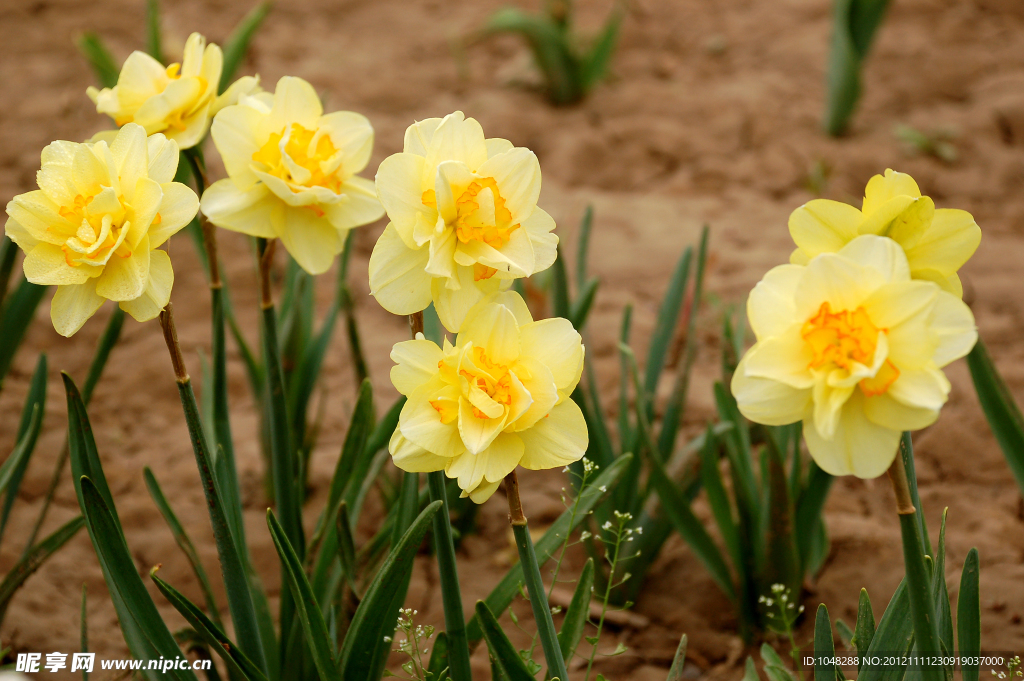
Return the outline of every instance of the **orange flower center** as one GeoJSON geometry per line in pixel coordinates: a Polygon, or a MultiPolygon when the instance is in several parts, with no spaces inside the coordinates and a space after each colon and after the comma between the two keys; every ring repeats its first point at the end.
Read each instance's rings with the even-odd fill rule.
{"type": "MultiPolygon", "coordinates": [[[[808,367],[817,369],[832,366],[848,370],[852,369],[854,363],[869,367],[873,365],[879,334],[888,332],[875,326],[862,306],[853,311],[845,310],[833,313],[828,302],[823,302],[817,313],[802,326],[801,334],[814,356],[808,367]]],[[[863,379],[858,383],[865,395],[870,396],[884,394],[900,374],[898,369],[888,358],[875,376],[863,379]]]]}
{"type": "MultiPolygon", "coordinates": [[[[131,251],[121,238],[121,232],[127,225],[123,223],[126,208],[123,199],[119,197],[109,210],[98,211],[90,210],[94,201],[102,191],[95,195],[77,195],[71,205],[61,207],[57,212],[72,224],[72,233],[64,232],[65,241],[61,248],[67,264],[72,267],[77,267],[83,264],[95,265],[105,263],[112,248],[119,257],[126,258],[131,255],[131,251]]],[[[53,233],[55,228],[48,228],[49,232],[53,233]]],[[[108,201],[111,195],[106,195],[108,201]]]]}
{"type": "Polygon", "coordinates": [[[318,135],[316,130],[309,130],[297,123],[293,123],[290,127],[281,133],[272,133],[265,144],[252,156],[253,160],[267,166],[268,172],[281,178],[290,184],[304,187],[323,186],[336,193],[340,192],[343,181],[340,175],[341,166],[335,157],[338,152],[327,133],[318,135]],[[289,136],[282,149],[281,142],[286,132],[289,136]]]}
{"type": "MultiPolygon", "coordinates": [[[[501,249],[510,241],[512,233],[520,227],[519,223],[512,224],[512,215],[500,193],[494,178],[480,178],[471,182],[456,200],[456,219],[452,225],[460,242],[465,243],[476,241],[485,243],[496,249],[501,249]]],[[[422,194],[421,200],[424,205],[436,208],[436,190],[429,189],[422,194]]],[[[476,280],[486,279],[494,275],[494,269],[486,268],[474,273],[476,280]]]]}

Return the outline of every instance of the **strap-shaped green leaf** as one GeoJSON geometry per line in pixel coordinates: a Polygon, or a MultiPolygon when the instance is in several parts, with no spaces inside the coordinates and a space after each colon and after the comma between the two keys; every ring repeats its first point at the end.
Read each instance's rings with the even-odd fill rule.
{"type": "Polygon", "coordinates": [[[23,469],[31,454],[40,429],[42,414],[41,404],[36,403],[32,405],[28,428],[25,433],[18,441],[13,451],[0,466],[0,494],[6,493],[9,485],[17,472],[23,469]]]}
{"type": "Polygon", "coordinates": [[[218,91],[222,93],[229,87],[244,56],[254,35],[272,7],[272,2],[266,1],[260,3],[247,13],[235,28],[223,46],[223,66],[218,91]]]}
{"type": "MultiPolygon", "coordinates": [[[[117,612],[124,631],[124,619],[129,619],[148,644],[150,650],[132,650],[132,641],[126,639],[133,656],[137,659],[175,658],[181,656],[181,651],[159,614],[137,571],[119,525],[95,484],[87,477],[81,477],[80,484],[84,513],[97,555],[106,574],[108,588],[112,595],[116,593],[115,607],[120,603],[122,607],[117,612]]],[[[197,681],[191,670],[171,669],[170,673],[175,678],[184,681],[197,681]]],[[[164,676],[155,671],[150,677],[155,678],[164,676]]]]}
{"type": "Polygon", "coordinates": [[[354,615],[340,652],[342,678],[348,679],[364,679],[368,681],[376,681],[381,678],[390,649],[390,639],[396,628],[398,612],[404,602],[412,572],[415,557],[434,516],[442,506],[439,500],[428,505],[419,515],[399,542],[392,550],[368,589],[354,615]]]}
{"type": "MultiPolygon", "coordinates": [[[[591,511],[608,496],[632,460],[632,455],[624,454],[603,470],[582,492],[574,515],[571,508],[563,512],[535,544],[535,551],[539,565],[543,565],[564,543],[565,537],[585,521],[591,511]]],[[[518,562],[506,574],[498,584],[484,600],[491,613],[503,613],[519,592],[520,587],[524,582],[522,565],[518,562]]],[[[467,624],[467,634],[471,651],[482,640],[483,634],[479,617],[475,614],[467,624]]]]}
{"type": "Polygon", "coordinates": [[[45,561],[64,545],[68,541],[84,526],[86,520],[81,516],[77,516],[63,525],[41,541],[29,549],[7,573],[0,585],[0,623],[4,619],[8,606],[16,592],[35,571],[39,569],[45,561]]]}
{"type": "MultiPolygon", "coordinates": [[[[875,621],[869,596],[867,590],[862,587],[859,597],[857,619],[852,642],[861,658],[865,656],[870,648],[872,640],[875,634],[875,621]]],[[[860,663],[857,665],[859,671],[860,663]]]]}
{"type": "Polygon", "coordinates": [[[487,642],[492,658],[508,681],[535,681],[533,675],[529,673],[524,661],[508,639],[497,620],[484,601],[478,601],[476,605],[476,617],[481,622],[483,635],[487,642]]]}
{"type": "Polygon", "coordinates": [[[656,393],[658,383],[664,368],[670,346],[674,338],[686,291],[693,254],[693,246],[687,246],[680,257],[661,302],[647,354],[643,389],[648,405],[648,418],[653,418],[653,398],[656,393]]]}
{"type": "Polygon", "coordinates": [[[814,653],[815,657],[814,674],[815,681],[836,681],[836,666],[834,660],[835,654],[834,641],[829,616],[825,604],[821,603],[817,609],[814,632],[814,653]]]}
{"type": "MultiPolygon", "coordinates": [[[[668,674],[665,681],[682,681],[688,644],[688,636],[684,633],[681,637],[668,674]]],[[[748,657],[748,663],[753,662],[748,657]]]]}
{"type": "Polygon", "coordinates": [[[111,54],[99,36],[92,32],[86,32],[77,42],[78,49],[88,61],[93,70],[94,74],[102,87],[113,87],[117,85],[119,74],[119,70],[111,54]]]}
{"type": "Polygon", "coordinates": [[[433,646],[427,667],[427,681],[444,681],[448,678],[449,660],[449,648],[447,634],[444,632],[440,632],[435,636],[433,646]]]}
{"type": "Polygon", "coordinates": [[[41,286],[22,279],[17,287],[3,302],[3,306],[0,310],[0,328],[4,329],[0,337],[0,388],[10,368],[16,353],[35,315],[35,311],[48,288],[47,286],[41,286]]]}
{"type": "Polygon", "coordinates": [[[225,662],[232,671],[248,681],[267,681],[267,677],[226,635],[218,624],[213,621],[194,604],[174,588],[156,575],[158,568],[153,568],[150,572],[151,578],[161,592],[189,623],[195,631],[225,662]]]}
{"type": "Polygon", "coordinates": [[[147,14],[146,49],[147,53],[159,62],[165,63],[162,52],[162,45],[160,25],[160,5],[159,0],[147,0],[147,14]]]}
{"type": "Polygon", "coordinates": [[[977,548],[972,548],[966,557],[961,576],[957,607],[957,635],[958,649],[961,656],[961,670],[963,681],[979,681],[979,665],[968,663],[980,654],[980,629],[981,623],[979,581],[979,556],[977,548]]]}
{"type": "Polygon", "coordinates": [[[587,560],[581,572],[572,598],[565,614],[558,638],[563,658],[568,665],[583,635],[589,616],[595,573],[594,561],[592,557],[587,560]]]}
{"type": "Polygon", "coordinates": [[[185,555],[191,566],[199,582],[211,618],[220,628],[224,628],[220,621],[219,611],[210,581],[200,559],[190,538],[171,507],[151,469],[147,465],[142,472],[147,488],[157,507],[171,531],[176,543],[185,555]]]}
{"type": "MultiPolygon", "coordinates": [[[[913,644],[913,621],[911,616],[909,596],[905,578],[898,586],[882,616],[867,648],[866,654],[869,658],[876,653],[901,654],[908,652],[913,644]]],[[[898,665],[871,665],[859,670],[858,681],[901,681],[907,667],[898,665]]]]}
{"type": "Polygon", "coordinates": [[[552,268],[552,274],[551,287],[552,285],[553,312],[555,317],[570,318],[570,309],[568,285],[568,278],[563,255],[561,247],[557,249],[557,256],[552,268]]]}
{"type": "MultiPolygon", "coordinates": [[[[583,290],[587,284],[588,280],[587,274],[588,270],[589,244],[593,226],[594,211],[592,204],[587,204],[582,217],[577,237],[576,272],[576,286],[578,292],[583,290]]],[[[576,327],[578,331],[581,327],[576,327]]]]}
{"type": "MultiPolygon", "coordinates": [[[[450,672],[454,681],[472,681],[464,612],[460,587],[444,471],[426,473],[431,502],[442,502],[441,510],[433,517],[433,541],[441,587],[446,631],[448,635],[450,672]]],[[[411,523],[412,517],[418,507],[418,473],[406,473],[402,493],[399,502],[396,529],[411,523]]]]}
{"type": "Polygon", "coordinates": [[[542,14],[531,15],[512,7],[505,7],[491,16],[483,30],[488,33],[509,33],[521,35],[528,43],[538,66],[544,75],[550,99],[556,104],[568,104],[578,101],[583,95],[579,74],[579,66],[561,29],[549,16],[542,14]]]}
{"type": "Polygon", "coordinates": [[[281,560],[287,582],[293,597],[297,617],[301,625],[316,668],[322,681],[341,681],[342,677],[339,673],[333,651],[333,644],[324,618],[305,573],[300,559],[291,545],[284,530],[271,509],[267,510],[267,521],[273,541],[281,560]]]}
{"type": "Polygon", "coordinates": [[[992,431],[1002,450],[1013,475],[1020,489],[1024,494],[1024,417],[997,369],[983,341],[979,338],[973,349],[967,356],[967,361],[981,406],[992,431]]]}
{"type": "Polygon", "coordinates": [[[585,57],[581,66],[581,84],[584,94],[590,90],[605,77],[611,57],[615,51],[620,27],[625,14],[624,3],[616,2],[601,32],[596,39],[590,51],[585,57]]]}
{"type": "Polygon", "coordinates": [[[815,546],[813,537],[818,525],[822,522],[822,511],[834,478],[823,470],[812,460],[809,465],[809,470],[807,480],[803,486],[796,503],[795,524],[795,531],[801,564],[805,573],[812,568],[813,550],[815,546]]]}

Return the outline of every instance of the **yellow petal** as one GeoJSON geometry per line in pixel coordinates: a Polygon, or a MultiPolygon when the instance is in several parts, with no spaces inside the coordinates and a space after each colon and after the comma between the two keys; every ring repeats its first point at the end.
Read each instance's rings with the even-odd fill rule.
{"type": "Polygon", "coordinates": [[[392,154],[381,163],[375,178],[376,192],[387,213],[390,220],[405,227],[411,231],[419,214],[427,217],[430,224],[434,222],[433,214],[434,210],[423,203],[423,191],[424,159],[420,156],[408,153],[392,154]]]}
{"type": "Polygon", "coordinates": [[[430,118],[413,124],[408,127],[405,133],[404,142],[404,152],[421,156],[426,156],[429,147],[434,134],[437,128],[442,122],[442,118],[430,118]]]}
{"type": "Polygon", "coordinates": [[[375,245],[369,261],[369,280],[371,292],[381,306],[393,314],[405,315],[424,310],[431,300],[431,281],[425,270],[429,254],[428,249],[413,250],[407,247],[395,230],[393,223],[389,223],[375,245]]]}
{"type": "MultiPolygon", "coordinates": [[[[171,119],[181,117],[190,110],[202,92],[202,86],[198,78],[181,78],[170,82],[162,92],[153,96],[146,100],[134,115],[134,122],[142,126],[149,133],[167,131],[168,136],[173,136],[174,129],[170,128],[171,119]]],[[[187,148],[194,145],[186,145],[178,141],[180,148],[187,148]]]]}
{"type": "Polygon", "coordinates": [[[179,150],[177,143],[162,134],[158,133],[147,137],[147,150],[148,164],[147,173],[148,177],[159,184],[164,184],[172,181],[176,173],[179,160],[179,150]]]}
{"type": "Polygon", "coordinates": [[[940,368],[970,352],[977,340],[977,330],[971,310],[957,297],[944,291],[940,291],[936,300],[929,326],[932,331],[937,337],[937,346],[932,357],[936,366],[940,368]]]}
{"type": "Polygon", "coordinates": [[[148,178],[148,147],[146,131],[139,125],[128,123],[120,129],[110,147],[111,154],[115,162],[122,190],[127,197],[131,197],[135,193],[136,183],[143,178],[148,178]]]}
{"type": "Polygon", "coordinates": [[[116,301],[125,301],[137,298],[144,293],[149,276],[150,264],[150,253],[148,237],[144,237],[135,250],[126,258],[116,254],[110,257],[103,269],[103,273],[97,278],[96,293],[105,298],[116,301]]]}
{"type": "Polygon", "coordinates": [[[553,408],[547,416],[541,419],[531,428],[517,433],[524,443],[525,449],[520,465],[527,469],[536,470],[561,467],[578,460],[585,454],[589,441],[586,423],[579,407],[571,400],[566,400],[553,408]]]}
{"type": "Polygon", "coordinates": [[[873,292],[864,300],[863,305],[873,325],[881,329],[892,329],[924,311],[931,309],[940,291],[937,285],[931,282],[921,281],[904,281],[881,286],[873,292]]]}
{"type": "Polygon", "coordinates": [[[73,204],[76,192],[74,185],[71,179],[71,166],[78,144],[65,141],[57,141],[47,145],[43,152],[41,167],[37,174],[37,182],[39,187],[48,198],[56,204],[61,206],[73,204]]]}
{"type": "MultiPolygon", "coordinates": [[[[474,281],[473,268],[460,266],[456,268],[457,288],[450,288],[443,279],[434,278],[430,280],[430,293],[440,320],[447,330],[453,333],[458,333],[469,310],[489,294],[501,290],[502,286],[508,283],[495,277],[477,282],[474,281]]],[[[420,251],[426,253],[427,249],[420,251]]]]}
{"type": "Polygon", "coordinates": [[[801,334],[802,324],[796,323],[777,336],[773,336],[757,342],[748,352],[744,359],[745,376],[777,381],[798,389],[807,389],[812,387],[814,378],[809,367],[814,358],[813,353],[801,334]]]}
{"type": "Polygon", "coordinates": [[[431,138],[429,147],[425,156],[428,169],[436,167],[443,161],[452,160],[461,161],[472,171],[479,167],[487,158],[487,149],[482,129],[475,119],[466,119],[460,110],[445,117],[438,125],[431,138]]]}
{"type": "Polygon", "coordinates": [[[787,425],[805,418],[811,405],[811,389],[798,389],[775,380],[751,377],[747,375],[746,366],[747,358],[743,357],[731,380],[731,390],[738,404],[740,412],[750,420],[767,425],[787,425]]]}
{"type": "Polygon", "coordinates": [[[487,151],[487,157],[490,158],[512,150],[515,146],[508,140],[497,138],[490,138],[485,140],[485,143],[487,151]]]}
{"type": "Polygon", "coordinates": [[[523,356],[532,358],[538,361],[549,369],[557,389],[570,394],[581,376],[584,357],[584,350],[581,337],[568,320],[561,318],[552,318],[539,321],[520,327],[520,342],[523,356]]]}
{"type": "MultiPolygon", "coordinates": [[[[895,400],[908,407],[918,408],[933,411],[937,414],[948,398],[951,386],[944,374],[937,368],[930,367],[923,369],[901,370],[899,377],[889,388],[886,394],[895,400]]],[[[905,426],[896,428],[902,430],[915,430],[925,426],[905,426]]],[[[879,423],[885,424],[880,419],[872,419],[879,423]]]]}
{"type": "Polygon", "coordinates": [[[503,481],[499,480],[491,483],[482,483],[467,495],[474,503],[481,504],[488,500],[498,488],[503,481]]]}
{"type": "MultiPolygon", "coordinates": [[[[513,369],[516,378],[528,393],[530,402],[520,414],[510,413],[509,425],[508,429],[513,432],[519,432],[533,427],[540,420],[547,416],[559,401],[558,389],[550,369],[538,360],[528,357],[519,361],[513,369]]],[[[514,402],[512,406],[522,410],[523,405],[514,402]]]]}
{"type": "Polygon", "coordinates": [[[24,273],[27,280],[32,283],[42,285],[83,285],[89,278],[89,274],[84,267],[72,267],[67,263],[64,252],[57,246],[47,243],[38,243],[32,250],[27,252],[24,261],[24,273]]]}
{"type": "Polygon", "coordinates": [[[95,292],[96,279],[87,279],[84,284],[74,285],[62,285],[58,286],[51,302],[50,316],[55,329],[62,336],[69,337],[79,330],[84,324],[103,304],[104,299],[95,292]]]}
{"type": "Polygon", "coordinates": [[[910,279],[910,270],[905,253],[898,243],[891,239],[872,235],[863,235],[855,238],[838,252],[838,255],[853,261],[878,273],[881,279],[872,276],[872,286],[876,286],[882,282],[891,282],[906,281],[910,279]]]}
{"type": "Polygon", "coordinates": [[[514,290],[502,290],[497,292],[489,293],[487,298],[492,302],[504,306],[511,311],[517,322],[520,327],[535,322],[528,307],[522,297],[514,290]]]}
{"type": "Polygon", "coordinates": [[[397,364],[391,370],[390,375],[392,383],[401,394],[408,396],[438,374],[438,364],[443,358],[443,354],[440,348],[433,342],[421,339],[395,343],[389,357],[397,364]]]}
{"type": "Polygon", "coordinates": [[[328,134],[334,148],[343,153],[344,160],[342,167],[345,175],[353,175],[363,170],[369,161],[374,141],[374,131],[368,119],[360,114],[348,111],[339,111],[322,116],[318,123],[318,133],[328,134]]]}
{"type": "Polygon", "coordinates": [[[505,207],[512,212],[512,223],[519,222],[529,215],[536,206],[541,186],[541,170],[536,156],[531,150],[524,148],[515,148],[509,151],[487,159],[476,171],[479,177],[493,177],[505,202],[505,207]]]}
{"type": "MultiPolygon", "coordinates": [[[[21,229],[37,242],[44,242],[60,246],[78,228],[78,224],[71,224],[57,213],[60,207],[55,204],[39,189],[16,196],[7,204],[6,213],[18,223],[21,229]]],[[[28,247],[23,246],[27,252],[28,247]]]]}
{"type": "Polygon", "coordinates": [[[92,196],[100,192],[102,186],[112,186],[115,178],[111,178],[107,164],[101,160],[101,156],[109,155],[109,151],[105,143],[100,142],[92,146],[86,145],[79,145],[72,163],[72,179],[76,188],[76,193],[85,196],[92,196]]]}
{"type": "Polygon", "coordinates": [[[934,423],[938,419],[939,411],[915,406],[909,406],[897,400],[889,393],[865,398],[865,414],[868,419],[875,424],[898,432],[922,429],[934,423]]]}
{"type": "Polygon", "coordinates": [[[244,76],[238,79],[227,88],[224,92],[217,96],[210,108],[209,116],[214,116],[226,107],[235,105],[240,101],[242,97],[252,95],[260,90],[259,83],[259,75],[255,76],[244,76]]]}
{"type": "Polygon", "coordinates": [[[818,311],[823,302],[828,302],[832,310],[854,310],[859,307],[868,294],[884,282],[882,275],[876,270],[836,254],[827,253],[814,258],[806,267],[794,297],[796,318],[805,320],[818,311]]]}
{"type": "Polygon", "coordinates": [[[506,425],[505,418],[480,418],[475,415],[473,405],[466,399],[461,399],[458,420],[458,432],[467,451],[472,454],[478,454],[490,446],[494,440],[506,425]]]}
{"type": "Polygon", "coordinates": [[[345,196],[344,200],[337,203],[322,205],[321,209],[325,211],[326,217],[336,229],[346,231],[352,228],[372,223],[382,217],[385,211],[378,199],[372,182],[364,178],[358,177],[351,177],[342,184],[340,192],[345,196]]]}
{"type": "Polygon", "coordinates": [[[323,113],[322,105],[313,87],[306,81],[298,77],[284,76],[278,81],[274,94],[272,110],[266,124],[268,131],[280,131],[293,123],[298,123],[307,129],[314,129],[318,120],[323,113]]]}
{"type": "Polygon", "coordinates": [[[921,270],[932,270],[947,276],[954,275],[974,253],[980,244],[981,231],[970,213],[961,210],[942,209],[936,210],[930,227],[912,247],[907,249],[907,256],[912,272],[916,273],[921,270]]]}
{"type": "Polygon", "coordinates": [[[521,345],[519,327],[512,310],[501,304],[495,303],[487,299],[476,305],[468,313],[458,332],[460,345],[471,342],[474,346],[482,348],[492,363],[508,366],[519,358],[521,345]]]}
{"type": "MultiPolygon", "coordinates": [[[[164,196],[163,187],[147,177],[143,177],[136,182],[133,194],[125,197],[129,205],[124,220],[128,230],[124,243],[133,250],[137,247],[143,236],[145,236],[162,206],[164,196]]],[[[179,185],[192,194],[193,205],[198,209],[198,198],[183,185],[179,185]]],[[[115,210],[120,208],[119,200],[115,205],[115,210]]],[[[97,203],[94,198],[93,204],[97,203]]]]}
{"type": "Polygon", "coordinates": [[[921,196],[920,189],[912,177],[906,174],[887,169],[883,175],[874,175],[867,184],[863,204],[863,211],[865,215],[875,212],[884,204],[896,197],[901,196],[916,198],[921,196]]]}
{"type": "Polygon", "coordinates": [[[847,204],[824,199],[817,199],[809,202],[794,211],[789,218],[789,229],[791,236],[798,247],[808,257],[813,257],[819,254],[836,252],[857,235],[857,228],[863,218],[859,210],[847,204]]]}
{"type": "Polygon", "coordinates": [[[187,39],[183,53],[180,74],[182,77],[199,76],[204,62],[204,57],[207,45],[205,37],[197,32],[193,32],[187,39]]]}
{"type": "Polygon", "coordinates": [[[295,261],[307,272],[314,275],[321,274],[327,271],[333,263],[335,256],[341,252],[344,242],[336,228],[324,217],[318,216],[313,210],[303,207],[298,208],[290,207],[285,210],[285,220],[284,227],[279,236],[284,246],[295,261]]]}
{"type": "MultiPolygon", "coordinates": [[[[139,51],[134,51],[126,60],[120,72],[116,89],[118,102],[120,109],[119,113],[123,115],[132,115],[151,97],[161,92],[169,81],[164,65],[146,53],[139,51]]],[[[107,110],[102,113],[112,113],[107,110]]]]}
{"type": "Polygon", "coordinates": [[[535,208],[528,218],[520,224],[529,236],[534,252],[534,265],[531,274],[545,270],[553,264],[557,254],[557,246],[559,242],[559,237],[551,232],[555,229],[555,223],[549,214],[539,208],[535,208]]]}
{"type": "Polygon", "coordinates": [[[747,305],[747,313],[751,328],[758,340],[762,340],[768,337],[781,334],[798,320],[795,302],[795,294],[799,283],[804,272],[804,268],[796,265],[782,265],[769,270],[748,296],[747,305]]]}
{"type": "Polygon", "coordinates": [[[159,224],[149,226],[150,248],[158,248],[169,238],[189,223],[197,214],[199,207],[199,199],[191,188],[183,184],[175,182],[169,182],[162,185],[162,196],[158,212],[160,216],[159,224]]]}
{"type": "Polygon", "coordinates": [[[24,251],[27,252],[31,250],[40,243],[39,240],[35,239],[29,231],[16,220],[12,217],[9,217],[5,224],[5,235],[9,238],[24,251]]]}
{"type": "Polygon", "coordinates": [[[142,295],[132,300],[119,302],[119,306],[136,320],[142,322],[156,318],[168,304],[173,283],[173,271],[170,258],[164,250],[152,250],[150,256],[149,277],[142,295]]]}
{"type": "Polygon", "coordinates": [[[225,108],[216,115],[211,126],[211,135],[223,161],[228,174],[241,189],[247,188],[259,180],[250,167],[253,162],[253,156],[266,142],[266,135],[260,135],[261,123],[267,118],[267,114],[250,106],[241,104],[225,108]]]}
{"type": "Polygon", "coordinates": [[[833,475],[854,475],[861,478],[874,478],[884,473],[894,460],[902,431],[890,429],[872,422],[865,415],[863,401],[860,391],[856,391],[844,408],[832,440],[823,439],[814,427],[805,423],[804,434],[809,452],[814,460],[824,471],[833,475]]]}
{"type": "Polygon", "coordinates": [[[409,441],[401,434],[400,429],[395,429],[389,443],[389,451],[393,458],[393,462],[399,469],[409,472],[430,472],[443,470],[449,461],[447,457],[438,456],[409,441]]]}
{"type": "Polygon", "coordinates": [[[417,445],[439,456],[454,457],[462,453],[466,450],[457,425],[454,421],[447,424],[443,423],[440,414],[430,402],[440,398],[457,399],[457,388],[446,385],[437,377],[412,393],[400,413],[399,427],[403,436],[417,445]]]}
{"type": "Polygon", "coordinates": [[[283,225],[286,206],[262,184],[256,184],[243,191],[230,179],[224,179],[216,182],[205,190],[200,202],[202,211],[213,224],[226,229],[262,238],[276,238],[279,230],[274,225],[283,225]]]}
{"type": "Polygon", "coordinates": [[[487,449],[479,455],[484,466],[484,479],[490,483],[499,482],[507,475],[512,472],[524,456],[524,444],[519,435],[508,433],[501,433],[487,449]]]}
{"type": "MultiPolygon", "coordinates": [[[[478,263],[497,270],[499,275],[505,278],[516,278],[530,276],[535,270],[535,256],[529,235],[523,229],[517,229],[510,234],[508,243],[499,250],[482,241],[471,241],[467,243],[459,243],[457,253],[462,255],[467,259],[459,264],[478,263]]],[[[461,259],[457,255],[456,262],[461,259]]]]}
{"type": "Polygon", "coordinates": [[[456,266],[454,258],[458,242],[454,229],[445,229],[439,233],[435,233],[430,240],[428,248],[429,256],[425,270],[430,276],[446,279],[456,276],[455,270],[456,266]]]}

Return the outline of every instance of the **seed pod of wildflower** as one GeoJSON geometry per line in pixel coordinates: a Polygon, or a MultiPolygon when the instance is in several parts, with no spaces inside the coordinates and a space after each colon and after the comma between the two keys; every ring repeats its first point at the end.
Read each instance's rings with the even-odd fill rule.
{"type": "Polygon", "coordinates": [[[973,254],[980,243],[981,231],[968,211],[936,208],[932,200],[922,195],[916,182],[908,175],[887,169],[884,175],[876,175],[867,183],[861,211],[845,203],[823,199],[812,200],[792,213],[789,222],[789,230],[797,246],[791,257],[793,264],[805,264],[817,254],[836,252],[859,235],[873,234],[893,238],[905,250],[912,278],[933,281],[949,292],[962,297],[963,289],[957,272],[973,254]]]}
{"type": "Polygon", "coordinates": [[[456,111],[442,119],[429,119],[410,126],[406,131],[404,152],[390,156],[381,164],[376,177],[376,191],[391,221],[374,248],[369,265],[370,291],[385,309],[400,316],[421,311],[433,300],[441,322],[452,332],[458,332],[468,310],[489,293],[507,289],[513,279],[528,276],[545,269],[554,262],[558,239],[552,232],[556,224],[537,204],[541,182],[540,166],[533,152],[502,139],[485,139],[479,122],[456,111]]]}
{"type": "Polygon", "coordinates": [[[411,473],[444,470],[448,477],[457,478],[464,495],[480,504],[492,495],[504,477],[518,465],[531,469],[557,468],[582,458],[589,438],[581,410],[569,397],[580,379],[585,354],[580,336],[566,319],[556,318],[534,322],[523,300],[513,291],[491,294],[469,311],[454,346],[445,339],[443,349],[419,335],[416,339],[395,344],[390,357],[398,364],[391,371],[392,382],[399,391],[408,397],[389,447],[396,466],[411,473]]]}
{"type": "Polygon", "coordinates": [[[867,235],[855,238],[837,253],[815,256],[807,266],[783,265],[769,271],[748,297],[748,316],[757,341],[739,363],[731,384],[741,412],[754,422],[778,426],[803,420],[807,446],[816,463],[827,473],[871,478],[884,473],[894,458],[902,431],[924,428],[935,421],[951,387],[940,368],[969,352],[978,338],[972,314],[962,301],[933,282],[912,280],[906,254],[893,239],[867,235]]]}
{"type": "Polygon", "coordinates": [[[307,272],[318,275],[328,270],[342,248],[349,229],[375,221],[385,213],[376,197],[372,182],[355,175],[364,169],[372,151],[374,132],[367,118],[345,110],[324,115],[319,98],[310,83],[296,77],[282,77],[274,92],[242,97],[237,105],[225,108],[215,117],[211,134],[230,177],[212,184],[202,196],[202,212],[219,227],[263,238],[279,237],[291,256],[307,272]]]}
{"type": "Polygon", "coordinates": [[[140,125],[126,124],[111,142],[79,143],[57,140],[42,151],[42,166],[36,178],[40,189],[17,196],[7,204],[6,234],[25,251],[24,272],[30,283],[58,286],[51,304],[51,319],[58,333],[71,337],[109,298],[140,322],[155,318],[168,302],[174,277],[169,255],[158,248],[197,214],[199,198],[184,184],[173,182],[179,156],[178,144],[159,133],[148,137],[140,125]]]}
{"type": "Polygon", "coordinates": [[[223,60],[221,49],[198,33],[194,33],[187,39],[182,62],[165,67],[150,55],[140,51],[133,52],[124,63],[115,87],[101,89],[89,87],[86,92],[96,105],[98,112],[110,115],[118,126],[133,122],[143,126],[148,134],[161,133],[174,140],[182,150],[193,147],[204,138],[214,115],[225,106],[235,103],[241,94],[249,94],[258,90],[258,77],[246,76],[236,81],[219,97],[217,91],[221,76],[223,60]]]}

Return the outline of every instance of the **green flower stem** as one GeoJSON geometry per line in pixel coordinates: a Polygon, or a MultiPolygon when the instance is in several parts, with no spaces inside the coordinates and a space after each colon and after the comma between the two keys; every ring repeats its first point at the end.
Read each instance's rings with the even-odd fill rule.
{"type": "MultiPolygon", "coordinates": [[[[898,454],[888,472],[894,490],[901,529],[907,584],[910,600],[916,649],[921,655],[936,655],[941,653],[935,611],[931,593],[931,586],[914,505],[903,457],[898,454]]],[[[921,668],[921,675],[924,681],[944,681],[943,667],[926,665],[921,668]]]]}
{"type": "Polygon", "coordinates": [[[568,681],[568,674],[557,637],[547,597],[529,530],[520,499],[516,471],[514,470],[505,477],[505,487],[509,505],[509,520],[513,530],[526,584],[538,630],[538,634],[548,666],[548,676],[553,680],[568,681]]]}
{"type": "Polygon", "coordinates": [[[203,430],[199,409],[177,338],[173,317],[172,305],[169,303],[159,317],[169,352],[198,468],[202,481],[221,566],[231,616],[241,649],[265,672],[267,666],[246,570],[226,517],[223,498],[213,473],[213,465],[203,430]]]}
{"type": "Polygon", "coordinates": [[[439,500],[443,503],[441,510],[433,517],[433,539],[439,570],[445,617],[445,628],[449,645],[449,671],[452,681],[472,681],[467,633],[457,569],[456,557],[450,521],[448,502],[445,490],[445,477],[442,471],[427,473],[428,484],[431,502],[439,500]]]}

